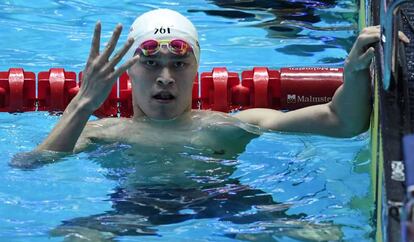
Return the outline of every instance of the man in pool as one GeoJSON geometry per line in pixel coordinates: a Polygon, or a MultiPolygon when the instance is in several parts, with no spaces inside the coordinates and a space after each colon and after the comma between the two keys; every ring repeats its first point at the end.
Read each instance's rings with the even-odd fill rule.
{"type": "Polygon", "coordinates": [[[190,21],[180,14],[171,10],[160,10],[149,11],[137,18],[131,27],[126,44],[111,58],[123,27],[119,24],[115,29],[112,37],[104,50],[100,52],[100,41],[101,23],[96,23],[90,54],[84,72],[82,85],[78,93],[69,104],[58,123],[45,140],[37,147],[38,151],[74,152],[84,149],[93,142],[105,141],[113,142],[118,141],[141,145],[145,147],[152,146],[167,147],[171,145],[193,145],[207,148],[216,153],[239,153],[249,141],[258,135],[247,131],[242,127],[244,123],[254,124],[262,128],[280,131],[301,132],[341,137],[351,137],[367,130],[371,114],[370,74],[369,67],[374,54],[373,44],[379,41],[380,30],[378,26],[364,28],[356,41],[345,62],[344,71],[344,83],[336,92],[331,102],[288,112],[284,112],[268,109],[252,109],[239,112],[232,116],[223,113],[191,110],[192,85],[199,66],[200,50],[196,29],[190,21]],[[124,71],[128,71],[132,84],[133,108],[133,118],[107,118],[88,122],[89,118],[107,97],[114,83],[124,71]],[[116,69],[115,67],[124,56],[128,60],[116,69]]]}
{"type": "MultiPolygon", "coordinates": [[[[46,139],[36,149],[35,155],[47,151],[53,151],[64,154],[81,151],[96,144],[128,144],[131,148],[124,152],[120,149],[116,156],[122,159],[119,165],[106,156],[98,160],[101,165],[108,168],[133,168],[137,172],[125,173],[126,181],[120,178],[120,185],[111,196],[114,211],[99,215],[70,220],[63,224],[69,234],[72,228],[91,229],[101,231],[109,231],[114,234],[150,234],[155,232],[148,229],[151,225],[174,223],[193,218],[220,217],[237,223],[237,212],[249,210],[254,204],[281,216],[289,205],[278,207],[269,194],[239,184],[238,180],[229,178],[236,167],[230,161],[244,151],[246,144],[262,132],[257,127],[274,130],[311,133],[342,137],[354,136],[368,129],[371,109],[370,96],[370,74],[369,67],[374,54],[373,44],[379,40],[379,27],[369,27],[364,29],[354,45],[345,63],[344,84],[338,89],[330,103],[305,108],[285,113],[267,109],[254,109],[242,111],[232,116],[219,112],[191,110],[192,85],[200,62],[200,50],[196,29],[190,21],[179,13],[169,10],[155,10],[146,13],[137,18],[131,27],[126,44],[110,59],[123,28],[118,25],[104,51],[99,51],[101,26],[98,21],[95,28],[90,54],[84,72],[82,85],[79,92],[69,104],[58,123],[46,139]],[[128,71],[132,85],[133,108],[134,114],[132,118],[107,118],[87,122],[93,112],[104,102],[116,80],[124,71],[128,71]],[[124,56],[127,62],[115,68],[124,56]],[[115,223],[122,226],[110,226],[115,223]],[[188,214],[182,211],[191,210],[188,214]]],[[[27,167],[38,165],[38,159],[20,159],[12,160],[13,165],[27,167]]]]}

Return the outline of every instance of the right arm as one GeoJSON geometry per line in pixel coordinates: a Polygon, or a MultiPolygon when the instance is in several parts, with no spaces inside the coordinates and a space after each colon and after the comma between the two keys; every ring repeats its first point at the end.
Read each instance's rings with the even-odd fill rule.
{"type": "Polygon", "coordinates": [[[115,65],[119,62],[131,46],[134,39],[129,39],[122,49],[110,60],[108,59],[114,50],[122,29],[121,25],[117,26],[111,38],[102,54],[99,53],[101,26],[98,21],[95,28],[90,54],[84,72],[83,81],[78,93],[70,103],[64,112],[61,119],[49,135],[36,149],[38,151],[46,150],[64,152],[73,152],[75,146],[89,118],[95,110],[99,108],[107,97],[118,77],[139,59],[136,58],[131,59],[115,70],[115,65]]]}
{"type": "Polygon", "coordinates": [[[98,21],[95,27],[90,54],[83,73],[83,81],[78,94],[74,97],[65,110],[60,120],[48,136],[34,151],[25,153],[18,154],[11,160],[11,165],[25,168],[29,168],[54,161],[67,154],[73,153],[76,144],[76,150],[85,148],[89,142],[86,134],[81,135],[90,117],[96,109],[100,107],[109,94],[117,78],[137,61],[139,56],[132,58],[119,67],[115,69],[115,67],[133,44],[133,39],[129,39],[120,51],[118,52],[110,59],[109,58],[114,50],[122,30],[122,26],[118,24],[113,34],[104,51],[99,53],[101,25],[98,21]]]}
{"type": "Polygon", "coordinates": [[[53,129],[45,140],[37,147],[35,151],[42,151],[46,150],[50,151],[67,152],[72,152],[80,136],[86,125],[88,120],[92,113],[91,111],[85,108],[86,105],[82,103],[82,102],[78,96],[76,96],[70,103],[65,110],[61,118],[57,124],[53,129]]]}

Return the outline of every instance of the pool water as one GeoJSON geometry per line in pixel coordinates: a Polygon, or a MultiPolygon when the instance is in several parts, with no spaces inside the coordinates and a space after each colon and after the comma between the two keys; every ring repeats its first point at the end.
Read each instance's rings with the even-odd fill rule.
{"type": "MultiPolygon", "coordinates": [[[[372,241],[370,186],[369,169],[369,135],[365,133],[353,138],[341,139],[310,135],[269,132],[251,141],[244,152],[234,160],[219,161],[211,174],[197,174],[197,181],[207,183],[221,179],[222,186],[206,188],[202,191],[193,188],[159,187],[144,187],[129,194],[124,188],[126,178],[141,172],[122,165],[134,160],[128,156],[128,144],[109,144],[95,150],[65,157],[58,162],[30,170],[21,170],[7,165],[16,153],[30,151],[46,137],[59,118],[44,112],[14,114],[0,113],[0,150],[3,155],[0,162],[0,241],[62,241],[62,237],[50,236],[63,225],[74,224],[82,229],[88,226],[106,231],[123,231],[113,241],[333,241],[372,241]],[[145,220],[141,210],[152,209],[160,206],[166,211],[150,215],[152,224],[145,220]],[[121,165],[117,167],[107,166],[108,160],[121,165]],[[133,201],[142,201],[135,208],[133,201]]],[[[297,66],[341,66],[356,36],[357,22],[357,6],[355,2],[343,0],[318,1],[164,1],[156,4],[152,1],[45,1],[1,1],[0,6],[0,70],[5,71],[11,67],[21,67],[34,72],[45,71],[52,67],[62,67],[71,71],[81,71],[87,58],[94,24],[99,18],[103,26],[103,42],[108,40],[115,25],[120,22],[127,28],[137,15],[153,8],[164,7],[179,11],[189,17],[199,29],[201,51],[200,72],[209,71],[214,67],[225,66],[228,70],[240,72],[256,66],[275,68],[297,66]]],[[[184,157],[211,165],[212,157],[184,157]]],[[[166,164],[173,158],[160,156],[155,162],[166,164]]],[[[160,173],[158,179],[167,179],[169,174],[160,173]]],[[[126,30],[121,39],[126,40],[126,30]]]]}

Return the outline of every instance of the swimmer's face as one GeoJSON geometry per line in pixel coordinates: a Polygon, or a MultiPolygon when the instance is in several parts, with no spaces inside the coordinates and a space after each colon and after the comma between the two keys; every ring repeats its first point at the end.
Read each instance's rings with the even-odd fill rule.
{"type": "Polygon", "coordinates": [[[162,48],[157,54],[150,56],[145,56],[141,54],[139,61],[130,68],[128,73],[132,81],[134,107],[135,106],[139,107],[146,116],[155,119],[172,119],[182,114],[187,111],[191,110],[193,81],[197,73],[198,66],[193,52],[189,52],[183,56],[176,55],[170,52],[166,48],[162,48]]]}

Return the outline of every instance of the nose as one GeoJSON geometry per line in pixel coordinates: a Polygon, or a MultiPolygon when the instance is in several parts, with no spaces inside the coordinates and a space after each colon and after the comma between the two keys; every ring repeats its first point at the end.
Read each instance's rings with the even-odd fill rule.
{"type": "Polygon", "coordinates": [[[166,86],[174,84],[175,82],[174,78],[171,75],[168,69],[169,68],[163,68],[162,72],[160,74],[156,80],[156,83],[161,86],[166,86]]]}

